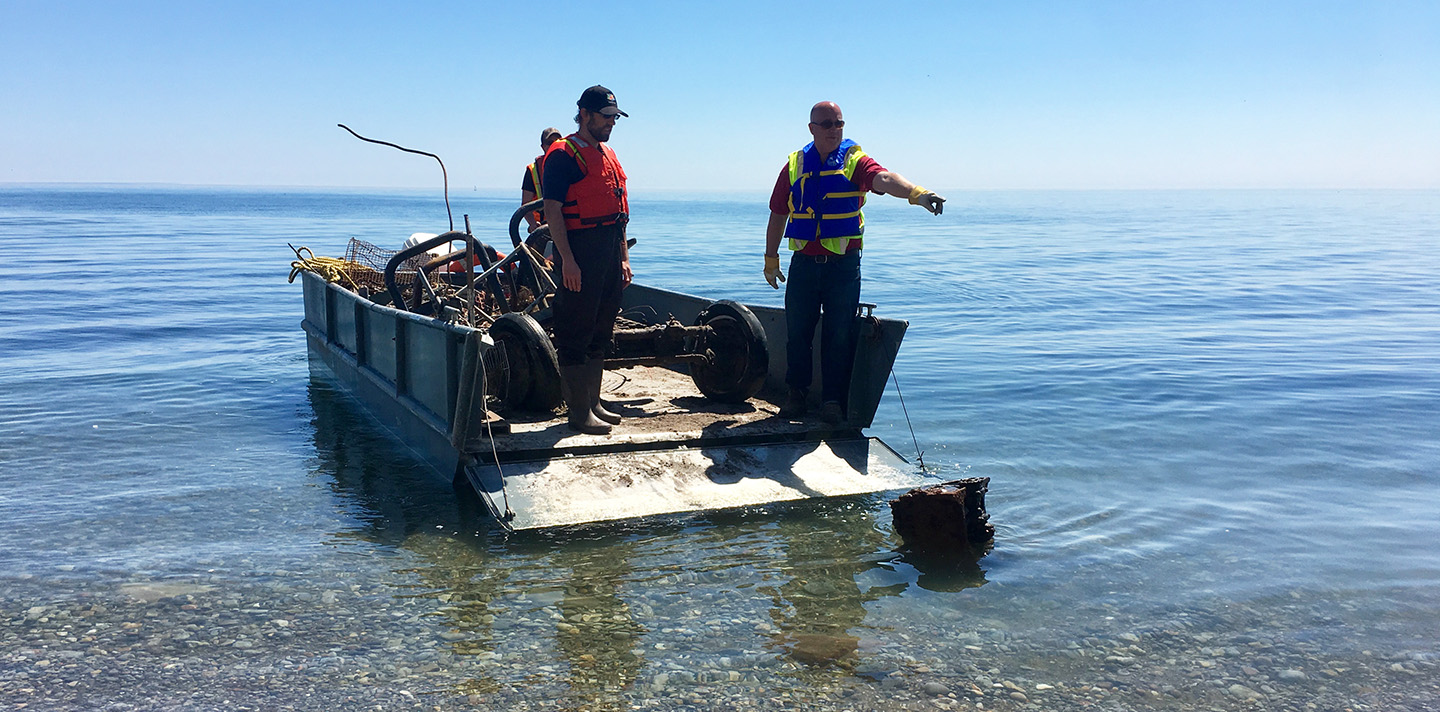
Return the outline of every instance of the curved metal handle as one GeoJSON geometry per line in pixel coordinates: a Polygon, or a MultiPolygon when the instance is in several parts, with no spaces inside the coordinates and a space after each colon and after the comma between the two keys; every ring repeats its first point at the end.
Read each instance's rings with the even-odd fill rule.
{"type": "Polygon", "coordinates": [[[522,241],[519,231],[519,225],[523,220],[525,215],[531,212],[543,209],[543,199],[538,199],[524,204],[514,212],[509,222],[509,233],[514,247],[519,247],[522,241]]]}
{"type": "MultiPolygon", "coordinates": [[[[512,216],[509,223],[509,233],[514,247],[519,248],[523,242],[519,232],[519,226],[526,214],[532,211],[543,209],[543,199],[537,199],[528,203],[523,204],[512,216]]],[[[531,278],[536,285],[541,284],[540,269],[533,260],[527,260],[523,269],[529,270],[531,278]]],[[[549,236],[549,226],[543,224],[538,226],[531,232],[531,236],[543,235],[547,240],[549,236]]]]}

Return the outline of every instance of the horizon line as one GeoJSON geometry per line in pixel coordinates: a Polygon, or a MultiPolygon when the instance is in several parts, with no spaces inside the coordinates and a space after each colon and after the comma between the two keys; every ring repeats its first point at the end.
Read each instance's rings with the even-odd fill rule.
{"type": "MultiPolygon", "coordinates": [[[[183,183],[152,181],[0,181],[0,189],[12,188],[214,189],[272,191],[341,192],[381,192],[386,191],[425,192],[434,191],[439,195],[442,191],[432,186],[358,186],[230,183],[183,183]]],[[[1040,192],[1110,192],[1271,191],[1406,191],[1419,192],[1440,190],[1440,186],[1223,186],[1057,187],[987,187],[973,188],[941,187],[936,191],[942,193],[1040,192]]],[[[650,187],[641,185],[639,189],[646,193],[678,195],[693,195],[703,193],[737,195],[769,194],[769,189],[733,188],[696,188],[650,187]]],[[[492,194],[517,192],[508,187],[473,187],[469,190],[451,190],[449,194],[477,193],[492,194]]]]}

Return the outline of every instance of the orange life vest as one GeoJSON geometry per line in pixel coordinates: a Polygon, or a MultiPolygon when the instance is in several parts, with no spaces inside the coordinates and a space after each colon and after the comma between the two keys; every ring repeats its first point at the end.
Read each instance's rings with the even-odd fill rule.
{"type": "MultiPolygon", "coordinates": [[[[582,179],[570,185],[562,201],[562,212],[567,231],[620,223],[628,220],[628,197],[626,191],[626,175],[613,151],[602,144],[588,144],[575,133],[551,144],[546,155],[556,151],[564,151],[574,159],[582,173],[582,179]]],[[[560,196],[549,196],[553,199],[561,199],[560,196]]]]}

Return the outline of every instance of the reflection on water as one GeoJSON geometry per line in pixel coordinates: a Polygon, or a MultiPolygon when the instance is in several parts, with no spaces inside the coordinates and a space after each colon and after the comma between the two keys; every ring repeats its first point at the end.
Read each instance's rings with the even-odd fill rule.
{"type": "Polygon", "coordinates": [[[895,561],[909,566],[917,572],[916,584],[919,588],[935,592],[958,592],[964,589],[982,586],[985,582],[985,573],[980,564],[980,559],[991,549],[988,543],[984,548],[978,551],[948,552],[929,552],[904,549],[895,561]]]}
{"type": "Polygon", "coordinates": [[[636,680],[645,663],[637,644],[645,629],[638,623],[621,593],[623,583],[630,575],[628,562],[634,548],[631,544],[590,541],[555,552],[554,565],[570,569],[562,599],[558,605],[561,619],[555,622],[557,645],[560,657],[569,665],[570,694],[595,709],[618,709],[624,706],[614,697],[620,690],[636,680]]]}
{"type": "Polygon", "coordinates": [[[339,387],[321,364],[312,360],[308,399],[315,416],[312,423],[316,455],[320,462],[319,472],[332,476],[334,490],[356,505],[355,515],[366,524],[358,534],[368,541],[391,545],[400,544],[418,532],[432,533],[434,529],[484,536],[489,530],[488,519],[470,510],[475,500],[457,496],[455,490],[366,413],[362,407],[339,387]]]}
{"type": "MultiPolygon", "coordinates": [[[[312,361],[308,397],[314,412],[314,439],[321,472],[331,475],[335,492],[354,505],[352,513],[361,524],[357,531],[337,535],[400,548],[417,554],[426,565],[398,571],[413,575],[417,582],[406,595],[432,599],[444,605],[437,610],[448,620],[448,630],[440,634],[458,657],[492,655],[497,645],[492,625],[496,617],[491,608],[505,582],[506,571],[490,565],[486,547],[490,523],[475,500],[445,483],[429,466],[417,460],[337,386],[322,366],[312,361]]],[[[494,692],[498,687],[497,682],[481,674],[461,686],[464,693],[494,692]]]]}
{"type": "Polygon", "coordinates": [[[779,630],[773,637],[774,643],[796,662],[816,666],[834,665],[847,670],[855,667],[859,638],[850,632],[864,624],[866,602],[900,592],[894,587],[875,588],[861,592],[855,576],[874,566],[873,552],[885,543],[882,535],[872,526],[869,512],[854,509],[838,511],[818,522],[812,519],[782,520],[776,528],[776,536],[783,541],[784,557],[780,568],[794,577],[772,589],[774,602],[769,614],[779,630]]]}

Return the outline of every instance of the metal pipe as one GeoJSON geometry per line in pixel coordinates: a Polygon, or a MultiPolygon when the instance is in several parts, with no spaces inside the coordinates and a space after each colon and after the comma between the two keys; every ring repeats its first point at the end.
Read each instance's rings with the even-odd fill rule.
{"type": "Polygon", "coordinates": [[[514,247],[519,247],[522,242],[519,232],[519,225],[523,220],[525,215],[531,212],[542,209],[543,205],[543,199],[538,199],[524,204],[515,212],[512,215],[509,222],[509,233],[514,247]]]}
{"type": "MultiPolygon", "coordinates": [[[[471,241],[467,239],[466,244],[465,277],[466,283],[470,288],[467,313],[467,326],[475,327],[475,320],[476,300],[475,295],[476,291],[473,287],[473,272],[475,256],[475,250],[471,241]]],[[[473,237],[468,214],[464,214],[465,233],[473,237]]]]}
{"type": "Polygon", "coordinates": [[[402,309],[406,306],[403,296],[395,280],[395,273],[399,266],[413,257],[427,252],[431,248],[457,240],[475,243],[478,252],[482,252],[479,248],[479,243],[473,236],[466,233],[454,231],[450,231],[419,243],[411,247],[403,249],[397,253],[387,262],[384,272],[383,277],[386,288],[392,299],[392,305],[402,309]]]}

